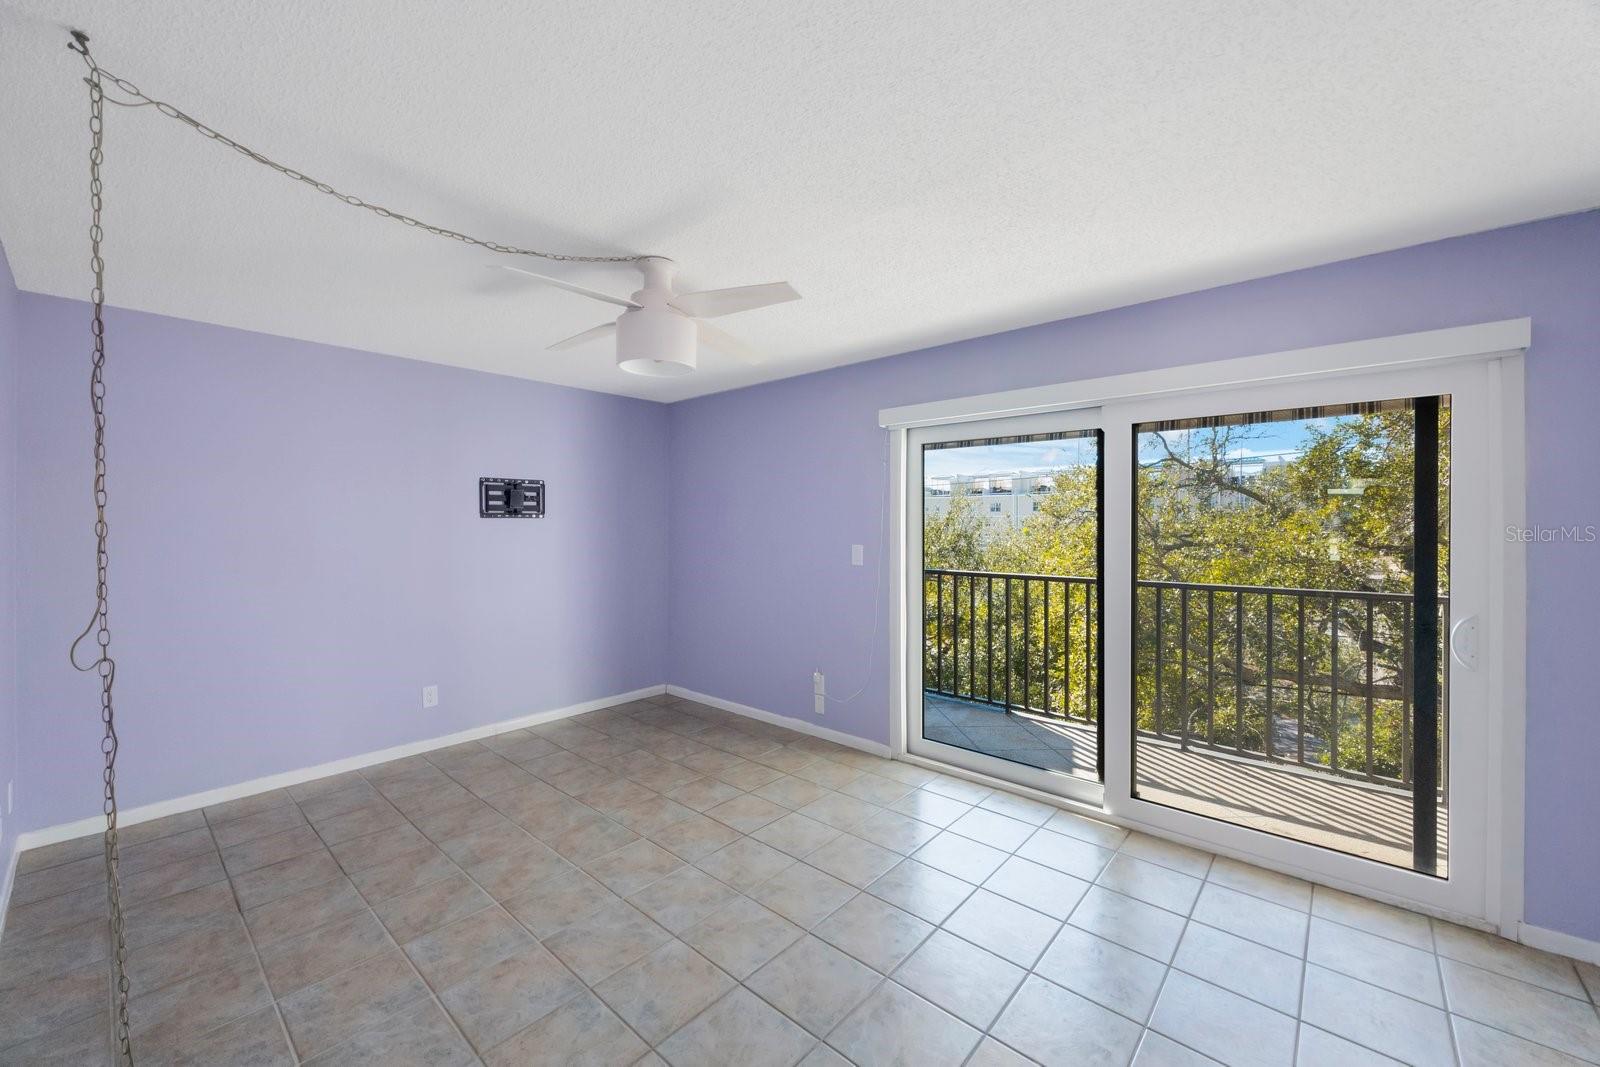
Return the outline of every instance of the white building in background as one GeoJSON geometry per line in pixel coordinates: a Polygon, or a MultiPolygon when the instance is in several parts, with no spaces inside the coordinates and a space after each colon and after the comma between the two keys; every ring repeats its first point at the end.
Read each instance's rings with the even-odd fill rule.
{"type": "Polygon", "coordinates": [[[931,518],[947,514],[953,496],[962,493],[969,495],[974,509],[991,529],[1017,528],[1037,511],[1040,498],[1054,487],[1050,474],[1018,471],[1007,471],[965,475],[944,476],[927,479],[924,489],[924,515],[931,518]]]}

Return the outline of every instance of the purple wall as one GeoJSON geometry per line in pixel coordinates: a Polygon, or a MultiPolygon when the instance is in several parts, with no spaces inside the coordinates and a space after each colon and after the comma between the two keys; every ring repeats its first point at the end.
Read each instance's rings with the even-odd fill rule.
{"type": "Polygon", "coordinates": [[[8,898],[11,864],[20,821],[5,811],[5,784],[14,780],[19,766],[18,742],[20,733],[18,703],[17,666],[17,418],[18,414],[17,391],[19,298],[4,250],[0,246],[0,819],[0,902],[8,898]]]}
{"type": "MultiPolygon", "coordinates": [[[[661,405],[132,312],[113,312],[108,321],[112,620],[118,672],[122,800],[138,805],[660,683],[665,678],[667,412],[661,405]],[[483,475],[543,477],[549,488],[547,519],[491,522],[477,517],[477,479],[483,475]],[[421,710],[420,686],[439,684],[441,707],[421,710]]],[[[24,293],[21,300],[20,653],[28,827],[52,825],[98,812],[98,706],[94,679],[68,669],[66,648],[93,606],[86,304],[24,293]]]]}
{"type": "MultiPolygon", "coordinates": [[[[887,626],[878,625],[868,664],[865,648],[875,623],[888,617],[888,575],[876,584],[881,510],[887,493],[886,437],[875,421],[879,408],[1061,381],[1530,315],[1535,339],[1527,360],[1528,520],[1545,526],[1600,524],[1600,465],[1581,457],[1600,392],[1600,211],[1319,267],[701,398],[672,406],[671,681],[684,687],[880,741],[888,740],[887,626]],[[825,720],[811,717],[811,671],[824,670],[835,695],[866,689],[849,704],[830,704],[825,720]],[[850,544],[868,545],[867,567],[849,566],[850,544]]],[[[1592,672],[1595,605],[1600,604],[1600,544],[1552,543],[1529,545],[1527,921],[1600,940],[1600,837],[1593,825],[1600,808],[1600,723],[1592,672]]]]}

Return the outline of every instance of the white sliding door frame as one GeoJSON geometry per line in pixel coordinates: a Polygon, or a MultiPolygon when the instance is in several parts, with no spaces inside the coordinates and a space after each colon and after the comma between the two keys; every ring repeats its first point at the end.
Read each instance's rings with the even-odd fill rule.
{"type": "MultiPolygon", "coordinates": [[[[1521,544],[1503,533],[1521,521],[1524,489],[1521,369],[1531,323],[1520,319],[1101,378],[881,411],[880,423],[892,431],[895,504],[891,740],[896,756],[921,760],[907,749],[907,722],[920,691],[913,688],[911,646],[920,636],[920,603],[912,605],[911,564],[920,567],[920,545],[912,552],[912,510],[918,506],[910,430],[938,425],[946,436],[960,436],[960,424],[1013,416],[1098,408],[1095,424],[1104,431],[1103,598],[1105,779],[1103,817],[1320,882],[1411,905],[1433,913],[1495,926],[1515,937],[1522,904],[1522,770],[1525,633],[1521,544]],[[1131,791],[1133,424],[1151,419],[1450,393],[1453,407],[1452,452],[1456,465],[1484,472],[1483,478],[1452,486],[1452,618],[1479,616],[1480,669],[1464,680],[1452,662],[1451,727],[1462,734],[1451,746],[1450,878],[1439,879],[1138,799],[1131,791]]],[[[1056,791],[1055,802],[1090,806],[1090,798],[1056,791]]],[[[956,772],[988,779],[968,766],[956,772]]]]}

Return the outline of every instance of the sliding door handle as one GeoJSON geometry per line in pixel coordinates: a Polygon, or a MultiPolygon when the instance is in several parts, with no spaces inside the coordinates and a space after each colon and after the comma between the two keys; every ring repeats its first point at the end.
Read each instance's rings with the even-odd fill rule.
{"type": "Polygon", "coordinates": [[[1472,615],[1457,621],[1451,628],[1449,639],[1450,652],[1456,661],[1468,670],[1476,670],[1478,663],[1478,616],[1472,615]]]}

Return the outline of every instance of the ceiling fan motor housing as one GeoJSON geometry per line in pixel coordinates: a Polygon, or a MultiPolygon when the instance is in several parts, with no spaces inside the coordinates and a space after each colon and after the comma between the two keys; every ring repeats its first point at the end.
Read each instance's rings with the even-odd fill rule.
{"type": "Polygon", "coordinates": [[[617,321],[617,363],[620,369],[631,373],[653,376],[670,376],[694,371],[697,361],[697,331],[694,321],[671,309],[647,307],[624,312],[617,321]]]}

